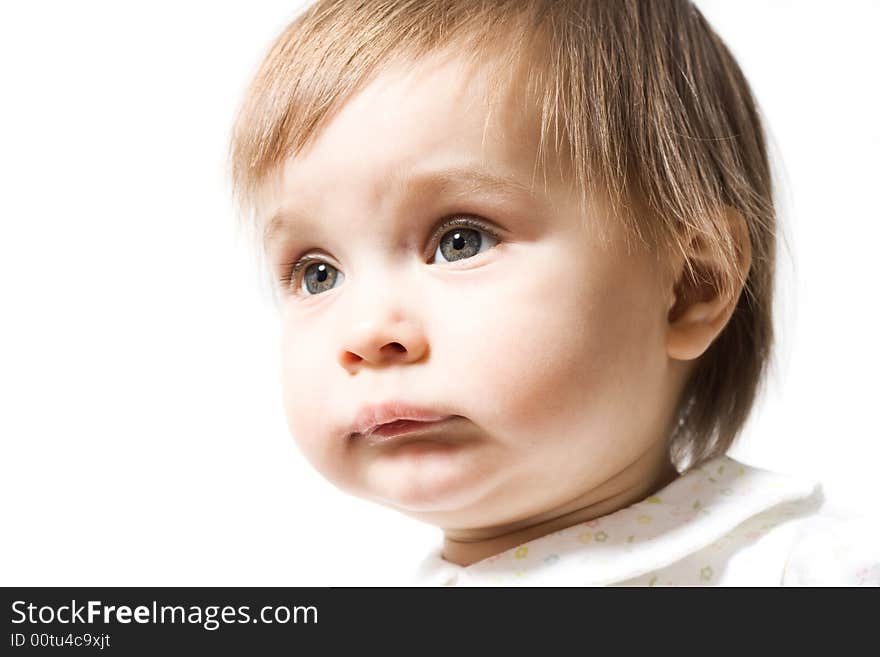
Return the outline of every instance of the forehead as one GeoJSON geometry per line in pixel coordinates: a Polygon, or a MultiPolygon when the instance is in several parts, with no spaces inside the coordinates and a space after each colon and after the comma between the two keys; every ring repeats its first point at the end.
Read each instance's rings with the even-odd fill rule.
{"type": "Polygon", "coordinates": [[[448,54],[437,54],[418,61],[399,61],[383,68],[367,85],[346,101],[315,134],[303,150],[282,164],[265,191],[264,217],[276,219],[265,226],[265,237],[270,240],[282,223],[305,215],[320,216],[328,203],[349,204],[352,211],[380,208],[388,199],[412,186],[424,193],[465,192],[473,189],[545,195],[547,190],[537,166],[540,124],[515,79],[499,86],[492,67],[471,67],[464,59],[448,54]]]}

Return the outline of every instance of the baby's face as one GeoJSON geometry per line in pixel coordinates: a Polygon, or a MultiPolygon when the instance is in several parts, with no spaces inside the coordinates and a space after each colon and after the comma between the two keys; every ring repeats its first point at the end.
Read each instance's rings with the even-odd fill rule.
{"type": "Polygon", "coordinates": [[[627,254],[622,230],[596,207],[581,221],[575,197],[556,179],[545,191],[540,173],[532,184],[539,129],[533,119],[496,105],[484,132],[488,108],[476,103],[483,79],[466,77],[457,61],[435,59],[411,71],[391,66],[341,108],[309,147],[279,171],[269,210],[282,212],[285,222],[267,248],[279,280],[289,274],[290,264],[306,255],[314,257],[282,289],[283,396],[288,424],[304,455],[326,478],[344,490],[446,528],[468,528],[517,521],[565,503],[594,488],[638,458],[667,434],[670,365],[664,347],[668,300],[656,261],[646,250],[627,254]],[[362,407],[397,401],[457,418],[381,443],[351,432],[362,407]],[[469,170],[519,183],[519,188],[480,182],[452,171],[469,170]],[[604,226],[608,244],[584,224],[604,226]]]}

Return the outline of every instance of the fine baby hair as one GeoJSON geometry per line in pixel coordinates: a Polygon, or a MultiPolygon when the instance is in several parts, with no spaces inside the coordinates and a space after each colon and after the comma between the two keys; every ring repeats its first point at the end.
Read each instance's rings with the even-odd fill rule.
{"type": "Polygon", "coordinates": [[[233,129],[229,153],[233,188],[243,216],[263,235],[272,228],[260,195],[274,171],[309,145],[343,104],[391,63],[416,62],[431,54],[452,51],[489,79],[487,103],[498,102],[506,94],[540,119],[539,151],[534,173],[559,172],[577,193],[584,208],[601,200],[632,242],[649,246],[671,274],[685,268],[678,286],[683,298],[713,293],[739,299],[725,327],[697,361],[680,394],[674,431],[668,444],[672,458],[684,470],[726,453],[744,426],[767,368],[772,346],[772,301],[775,255],[775,221],[769,165],[760,118],[747,83],[734,58],[694,5],[685,0],[641,1],[563,0],[320,0],[303,11],[273,42],[248,89],[233,129]],[[747,232],[748,253],[737,246],[736,231],[747,232]]]}

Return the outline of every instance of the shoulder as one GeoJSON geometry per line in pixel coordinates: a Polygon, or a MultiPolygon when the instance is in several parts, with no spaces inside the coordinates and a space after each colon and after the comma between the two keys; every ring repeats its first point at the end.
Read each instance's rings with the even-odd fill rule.
{"type": "Polygon", "coordinates": [[[783,573],[782,584],[788,586],[880,586],[880,529],[876,518],[863,511],[856,511],[823,505],[822,510],[801,522],[795,537],[783,573]]]}

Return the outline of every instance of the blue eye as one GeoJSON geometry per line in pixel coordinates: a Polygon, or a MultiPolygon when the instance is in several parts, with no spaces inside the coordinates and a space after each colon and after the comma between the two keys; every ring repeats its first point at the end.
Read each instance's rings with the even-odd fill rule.
{"type": "MultiPolygon", "coordinates": [[[[464,216],[459,216],[441,226],[440,230],[434,233],[434,238],[440,236],[433,258],[433,262],[450,263],[471,258],[495,246],[499,241],[492,231],[479,222],[464,216]]],[[[307,296],[314,296],[331,290],[345,279],[345,275],[330,263],[316,257],[306,256],[293,263],[289,273],[282,277],[282,283],[296,295],[307,296]]]]}
{"type": "Polygon", "coordinates": [[[446,262],[453,262],[470,258],[482,252],[481,248],[486,245],[486,250],[497,244],[498,240],[484,231],[476,228],[460,226],[443,234],[439,242],[434,255],[435,261],[446,262]]]}
{"type": "Polygon", "coordinates": [[[335,287],[336,283],[344,280],[344,275],[332,265],[323,261],[312,261],[303,259],[294,268],[292,277],[295,282],[297,272],[304,267],[304,271],[302,279],[302,288],[311,295],[315,295],[329,290],[335,287]]]}

